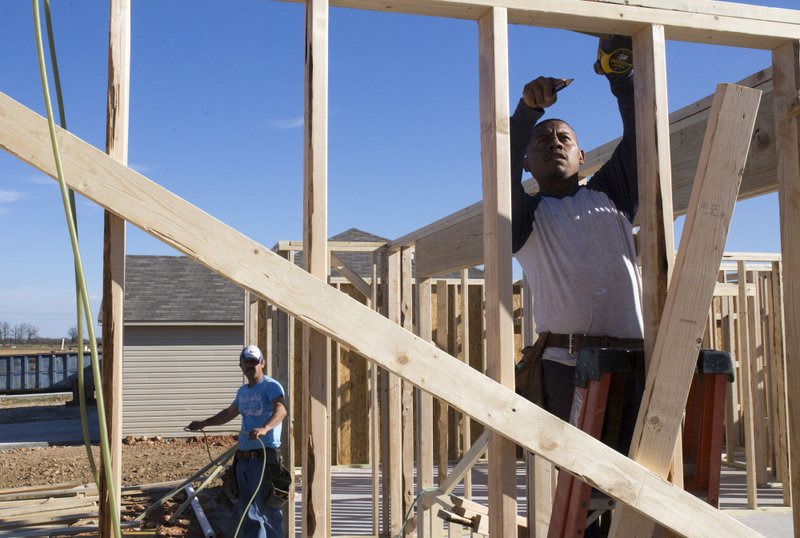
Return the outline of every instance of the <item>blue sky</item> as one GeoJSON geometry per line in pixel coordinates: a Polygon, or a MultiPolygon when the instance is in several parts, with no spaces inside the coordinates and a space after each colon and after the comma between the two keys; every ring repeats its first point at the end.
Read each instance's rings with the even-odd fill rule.
{"type": "MultiPolygon", "coordinates": [[[[304,5],[267,1],[133,1],[129,166],[265,245],[302,237],[302,150],[304,5]]],[[[355,227],[393,239],[481,199],[477,64],[477,28],[475,22],[358,11],[333,8],[330,20],[329,234],[355,227]]],[[[57,183],[5,152],[0,152],[0,321],[33,323],[43,336],[62,337],[75,322],[72,259],[57,183]]],[[[511,26],[509,44],[512,108],[524,84],[540,74],[576,79],[560,96],[552,112],[573,124],[587,151],[621,134],[621,125],[605,80],[592,72],[597,39],[567,31],[511,26]]],[[[90,143],[104,149],[107,66],[108,0],[51,0],[69,130],[90,143]]],[[[667,52],[670,111],[713,93],[716,83],[735,82],[770,64],[769,51],[669,42],[667,52]]],[[[1,0],[0,29],[5,52],[0,57],[0,91],[43,114],[44,108],[35,53],[31,1],[1,0]]],[[[727,250],[774,252],[779,250],[777,197],[773,194],[737,204],[727,250]]],[[[99,305],[102,269],[102,209],[79,196],[78,209],[82,251],[95,319],[99,305]]],[[[128,254],[178,254],[130,225],[127,246],[128,254]]],[[[798,8],[798,0],[750,2],[775,7],[798,8]]]]}

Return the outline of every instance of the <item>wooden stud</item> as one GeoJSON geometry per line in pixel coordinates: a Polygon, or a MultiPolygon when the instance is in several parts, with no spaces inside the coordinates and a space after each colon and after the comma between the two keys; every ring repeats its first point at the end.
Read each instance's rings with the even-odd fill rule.
{"type": "Polygon", "coordinates": [[[757,493],[756,462],[757,445],[756,440],[753,395],[753,379],[751,335],[749,329],[749,320],[752,315],[746,293],[746,270],[744,261],[739,261],[738,277],[740,290],[737,304],[738,308],[737,317],[737,342],[739,353],[739,369],[741,380],[741,391],[745,445],[747,494],[748,504],[749,509],[754,509],[758,506],[757,493]]]}
{"type": "MultiPolygon", "coordinates": [[[[388,372],[386,376],[387,406],[387,426],[384,430],[387,435],[383,480],[388,481],[389,505],[389,531],[392,536],[397,536],[400,532],[403,516],[403,465],[402,458],[403,454],[402,431],[402,400],[401,379],[394,373],[388,372]]],[[[387,252],[387,317],[396,324],[401,325],[401,257],[400,250],[387,252]]]]}
{"type": "Polygon", "coordinates": [[[672,221],[672,185],[669,137],[665,42],[663,26],[651,26],[633,35],[634,56],[636,64],[635,89],[637,162],[639,182],[639,210],[638,214],[643,293],[642,302],[646,368],[650,365],[674,262],[674,241],[672,221]]]}
{"type": "MultiPolygon", "coordinates": [[[[730,220],[746,158],[761,92],[734,85],[719,85],[708,130],[675,266],[675,274],[680,276],[671,282],[656,342],[630,452],[632,458],[642,463],[663,478],[668,472],[703,334],[705,318],[715,285],[730,220]]],[[[624,507],[612,523],[612,536],[646,536],[653,532],[652,523],[624,507]]]]}
{"type": "MultiPolygon", "coordinates": [[[[110,212],[104,210],[103,287],[102,337],[103,345],[103,359],[101,363],[101,375],[109,443],[110,466],[114,490],[109,492],[105,478],[101,478],[100,513],[99,526],[103,535],[111,535],[113,527],[108,496],[113,494],[118,513],[121,509],[123,391],[122,378],[123,363],[124,299],[126,235],[125,220],[110,212]]],[[[128,155],[129,102],[130,86],[130,0],[112,0],[110,4],[108,82],[106,126],[106,154],[126,166],[128,155]]],[[[104,466],[98,465],[102,477],[104,466]]]]}
{"type": "MultiPolygon", "coordinates": [[[[378,378],[379,369],[377,363],[369,362],[369,411],[368,415],[370,436],[370,461],[372,473],[372,531],[375,536],[379,535],[380,477],[380,444],[381,438],[379,404],[380,390],[378,378]]],[[[378,275],[382,252],[376,249],[373,253],[371,272],[371,297],[368,306],[374,310],[380,310],[378,290],[380,289],[378,275]]]]}
{"type": "Polygon", "coordinates": [[[800,227],[800,149],[800,115],[798,111],[798,95],[800,91],[800,42],[796,38],[774,49],[772,55],[778,180],[779,184],[779,195],[784,298],[784,318],[787,398],[788,402],[789,436],[791,491],[794,529],[800,529],[800,502],[795,501],[800,497],[800,392],[790,388],[800,386],[800,298],[800,235],[796,234],[800,227]]]}
{"type": "MultiPolygon", "coordinates": [[[[652,25],[632,35],[633,49],[636,66],[634,81],[637,162],[639,185],[639,252],[642,274],[642,305],[645,360],[645,372],[649,368],[661,319],[674,260],[674,247],[671,168],[664,27],[660,25],[652,25]]],[[[683,474],[682,455],[682,445],[679,431],[673,454],[670,480],[681,487],[683,474]]]]}
{"type": "MultiPolygon", "coordinates": [[[[132,170],[120,164],[68,132],[55,129],[63,155],[68,186],[88,198],[244,288],[250,290],[304,323],[348,346],[352,350],[409,381],[435,397],[443,399],[525,449],[540,454],[561,468],[583,477],[591,485],[679,533],[697,536],[754,536],[755,532],[696,498],[664,482],[648,470],[587,435],[566,426],[561,421],[420,338],[415,337],[357,301],[336,292],[328,284],[276,256],[271,250],[248,238],[132,170]],[[429,374],[436,371],[448,371],[446,381],[429,374]],[[520,428],[519,423],[536,425],[530,428],[520,428]],[[580,457],[591,452],[594,458],[580,457]]],[[[0,92],[0,147],[50,176],[55,175],[46,119],[0,92]]]]}
{"type": "MultiPolygon", "coordinates": [[[[293,470],[295,466],[295,412],[294,399],[298,393],[295,378],[296,359],[295,354],[295,326],[293,318],[280,309],[274,308],[272,330],[274,369],[277,379],[283,386],[287,396],[284,402],[287,413],[282,430],[281,441],[282,451],[285,463],[288,469],[293,470]]],[[[294,481],[290,487],[288,500],[284,512],[284,536],[295,536],[295,509],[296,485],[294,481]]],[[[279,255],[294,265],[295,251],[279,251],[279,255]]]]}
{"type": "MultiPolygon", "coordinates": [[[[461,311],[459,328],[461,351],[460,357],[465,364],[470,365],[470,357],[469,352],[470,348],[469,327],[469,269],[464,269],[461,271],[460,298],[460,307],[461,311]]],[[[462,414],[461,417],[460,432],[462,453],[469,451],[472,445],[471,438],[472,434],[471,427],[471,422],[469,416],[462,414]]],[[[472,477],[471,473],[467,473],[464,478],[464,498],[468,499],[472,499],[472,477]]]]}
{"type": "MultiPolygon", "coordinates": [[[[736,384],[732,384],[726,395],[725,435],[726,455],[726,461],[730,463],[735,461],[735,451],[741,445],[739,433],[740,426],[739,417],[739,399],[736,384]]],[[[734,300],[732,297],[722,297],[721,307],[722,321],[722,349],[730,351],[735,373],[738,359],[738,350],[733,346],[735,333],[734,316],[732,305],[734,300]]],[[[737,374],[734,379],[739,379],[737,374]]]]}
{"type": "MultiPolygon", "coordinates": [[[[417,403],[417,473],[419,490],[430,489],[433,485],[434,458],[433,437],[434,433],[433,422],[433,399],[430,394],[418,389],[416,393],[417,403]]],[[[428,342],[432,341],[432,320],[431,303],[432,299],[431,282],[429,278],[418,279],[416,284],[417,330],[418,336],[428,342]]],[[[420,538],[441,535],[441,525],[436,518],[431,518],[429,510],[417,510],[417,533],[420,538]],[[440,531],[438,535],[431,530],[431,525],[437,525],[440,531]]]]}
{"type": "Polygon", "coordinates": [[[767,483],[765,424],[764,397],[763,368],[763,350],[761,334],[760,311],[759,305],[760,301],[760,295],[757,283],[759,279],[758,272],[748,272],[755,287],[754,295],[747,297],[749,314],[747,322],[747,328],[749,336],[749,358],[751,390],[753,406],[752,411],[754,431],[756,484],[763,485],[767,483]]]}
{"type": "MultiPolygon", "coordinates": [[[[448,408],[446,402],[437,400],[435,410],[435,434],[438,440],[436,461],[437,465],[438,483],[440,484],[447,478],[449,461],[448,408]]],[[[438,348],[447,351],[448,347],[448,286],[446,280],[436,280],[436,299],[437,313],[435,342],[438,348]]]]}
{"type": "MultiPolygon", "coordinates": [[[[330,363],[331,367],[330,373],[332,382],[331,387],[332,392],[331,399],[331,436],[332,464],[337,465],[341,464],[341,434],[342,422],[341,417],[342,395],[342,378],[341,374],[342,362],[342,352],[341,345],[336,342],[331,342],[331,359],[330,363]]],[[[341,292],[341,283],[334,283],[333,287],[341,292]]]]}
{"type": "MultiPolygon", "coordinates": [[[[306,0],[305,93],[304,148],[304,258],[307,270],[322,282],[327,283],[330,265],[327,244],[328,61],[328,27],[329,9],[327,0],[306,0]]],[[[302,407],[303,419],[302,451],[303,469],[302,507],[303,535],[312,538],[327,538],[330,534],[330,510],[331,456],[330,409],[331,388],[329,343],[325,335],[303,326],[303,376],[302,383],[303,403],[302,407]]]]}
{"type": "MultiPolygon", "coordinates": [[[[485,270],[488,374],[491,378],[508,387],[514,387],[514,360],[511,252],[511,223],[508,58],[508,31],[507,10],[493,7],[478,19],[481,143],[484,211],[483,221],[485,270]]],[[[495,536],[513,536],[516,532],[516,468],[508,463],[516,460],[516,445],[496,433],[489,433],[489,505],[491,534],[495,536]]]]}
{"type": "MultiPolygon", "coordinates": [[[[414,425],[414,387],[408,381],[403,381],[401,387],[401,445],[402,449],[401,460],[402,488],[401,523],[404,516],[412,506],[414,499],[414,450],[415,446],[414,425]]],[[[402,248],[401,253],[401,270],[400,293],[401,324],[408,332],[413,332],[413,297],[412,274],[412,260],[413,248],[402,248]]],[[[414,532],[413,525],[406,525],[405,530],[406,536],[414,532]]]]}
{"type": "Polygon", "coordinates": [[[773,371],[776,380],[775,391],[775,404],[776,440],[777,478],[782,483],[783,491],[784,505],[789,506],[791,498],[790,486],[791,482],[789,459],[788,434],[787,429],[788,423],[787,408],[786,373],[786,361],[784,351],[783,318],[783,306],[781,300],[783,296],[781,272],[781,262],[773,262],[770,276],[771,282],[771,328],[773,371]]]}

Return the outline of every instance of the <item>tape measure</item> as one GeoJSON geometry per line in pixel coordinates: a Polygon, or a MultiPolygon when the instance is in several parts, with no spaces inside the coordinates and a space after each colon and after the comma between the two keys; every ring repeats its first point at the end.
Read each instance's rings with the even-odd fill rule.
{"type": "Polygon", "coordinates": [[[597,60],[594,65],[594,69],[597,74],[623,74],[629,72],[633,65],[633,56],[630,48],[624,47],[616,48],[609,51],[605,51],[600,47],[598,47],[597,60]]]}

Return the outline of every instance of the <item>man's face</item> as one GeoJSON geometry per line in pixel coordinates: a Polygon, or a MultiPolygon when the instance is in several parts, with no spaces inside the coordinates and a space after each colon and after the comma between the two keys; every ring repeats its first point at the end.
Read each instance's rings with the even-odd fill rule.
{"type": "MultiPolygon", "coordinates": [[[[527,153],[528,163],[530,170],[544,192],[553,191],[561,191],[566,185],[565,179],[575,179],[581,165],[584,161],[584,152],[579,148],[577,138],[572,128],[564,122],[559,120],[552,120],[540,124],[535,127],[527,153]]],[[[573,188],[571,182],[568,187],[573,188]]]]}
{"type": "Polygon", "coordinates": [[[264,362],[254,359],[247,359],[240,362],[240,367],[242,371],[249,381],[254,381],[259,379],[263,374],[264,362]]]}

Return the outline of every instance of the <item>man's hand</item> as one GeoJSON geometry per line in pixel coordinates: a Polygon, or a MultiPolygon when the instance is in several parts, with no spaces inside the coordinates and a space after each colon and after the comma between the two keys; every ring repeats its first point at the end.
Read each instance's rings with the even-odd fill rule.
{"type": "Polygon", "coordinates": [[[268,429],[264,427],[260,428],[256,428],[252,429],[249,433],[249,439],[254,440],[255,440],[264,435],[268,432],[268,429]]]}
{"type": "Polygon", "coordinates": [[[192,421],[187,427],[188,430],[195,431],[201,430],[203,429],[205,425],[205,421],[192,421]]]}
{"type": "Polygon", "coordinates": [[[528,83],[524,88],[522,98],[525,105],[532,109],[549,107],[555,103],[557,99],[557,94],[556,85],[562,83],[566,82],[566,79],[547,77],[540,77],[528,83]]]}

